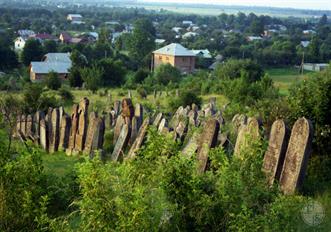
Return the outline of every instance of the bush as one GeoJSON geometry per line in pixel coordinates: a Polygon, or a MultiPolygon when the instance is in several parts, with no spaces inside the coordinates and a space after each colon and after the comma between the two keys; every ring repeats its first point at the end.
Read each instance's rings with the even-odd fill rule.
{"type": "Polygon", "coordinates": [[[167,85],[171,82],[175,83],[180,81],[181,75],[180,71],[176,68],[169,64],[162,64],[155,70],[154,77],[156,81],[157,84],[163,85],[167,85]]]}
{"type": "Polygon", "coordinates": [[[79,68],[72,67],[70,70],[69,77],[69,82],[71,87],[81,87],[83,83],[83,82],[80,72],[79,68]]]}
{"type": "Polygon", "coordinates": [[[71,104],[73,102],[74,98],[73,94],[71,93],[69,89],[61,87],[63,88],[59,89],[59,91],[58,91],[60,96],[62,100],[62,102],[63,100],[65,104],[71,104]]]}
{"type": "Polygon", "coordinates": [[[48,88],[53,90],[57,90],[61,87],[62,83],[60,78],[59,78],[58,74],[54,72],[50,72],[47,77],[45,83],[48,88]]]}

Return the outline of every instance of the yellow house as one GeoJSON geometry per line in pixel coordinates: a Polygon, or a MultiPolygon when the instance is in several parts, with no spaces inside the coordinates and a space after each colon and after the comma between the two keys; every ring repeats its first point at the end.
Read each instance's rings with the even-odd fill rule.
{"type": "Polygon", "coordinates": [[[152,58],[152,62],[151,67],[153,71],[159,66],[162,64],[170,64],[175,67],[179,69],[182,73],[191,73],[194,71],[195,65],[195,54],[190,50],[177,43],[172,43],[153,52],[152,58]]]}

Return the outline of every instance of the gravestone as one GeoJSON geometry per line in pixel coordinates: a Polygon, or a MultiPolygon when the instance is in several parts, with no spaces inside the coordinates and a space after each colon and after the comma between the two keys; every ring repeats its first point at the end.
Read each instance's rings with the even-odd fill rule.
{"type": "Polygon", "coordinates": [[[49,141],[48,139],[47,124],[44,118],[40,120],[40,144],[44,150],[48,151],[48,141],[49,141]]]}
{"type": "Polygon", "coordinates": [[[71,155],[73,150],[75,146],[76,136],[78,127],[79,117],[78,111],[79,107],[77,104],[75,104],[72,106],[71,123],[71,127],[70,131],[69,140],[68,148],[66,151],[67,154],[70,155],[71,155]]]}
{"type": "Polygon", "coordinates": [[[122,129],[122,127],[125,123],[125,120],[124,119],[120,114],[117,118],[114,129],[113,144],[116,144],[118,138],[122,129]]]}
{"type": "Polygon", "coordinates": [[[233,117],[232,122],[232,123],[234,127],[237,131],[239,130],[241,126],[243,126],[247,124],[247,116],[242,114],[237,114],[233,117]]]}
{"type": "Polygon", "coordinates": [[[176,136],[177,134],[176,139],[177,139],[181,142],[183,142],[184,139],[187,132],[188,127],[187,122],[185,119],[180,121],[179,120],[178,127],[177,125],[175,132],[176,130],[176,136]]]}
{"type": "Polygon", "coordinates": [[[128,90],[128,98],[130,98],[131,100],[132,96],[131,90],[128,90]]]}
{"type": "Polygon", "coordinates": [[[100,150],[102,149],[105,129],[105,122],[103,117],[98,117],[97,113],[92,112],[90,115],[90,121],[88,130],[84,152],[85,153],[93,156],[95,151],[100,150]]]}
{"type": "Polygon", "coordinates": [[[195,131],[182,151],[182,154],[186,156],[190,157],[194,154],[195,154],[198,148],[198,144],[200,139],[200,133],[196,131],[195,131]]]}
{"type": "Polygon", "coordinates": [[[236,142],[234,151],[234,155],[240,155],[242,152],[244,150],[251,147],[256,141],[260,139],[260,134],[259,129],[260,131],[260,125],[259,121],[255,118],[249,118],[247,122],[247,125],[244,125],[240,127],[236,142]]]}
{"type": "Polygon", "coordinates": [[[146,118],[143,123],[139,130],[137,137],[130,149],[127,156],[128,159],[133,158],[137,155],[136,154],[143,144],[144,141],[147,133],[148,127],[150,123],[150,118],[146,118]]]}
{"type": "Polygon", "coordinates": [[[79,116],[78,129],[77,129],[75,145],[75,150],[76,152],[80,152],[83,151],[85,144],[87,130],[88,112],[89,101],[87,98],[83,98],[80,103],[78,112],[79,116]]]}
{"type": "MultiPolygon", "coordinates": [[[[34,132],[36,137],[39,138],[40,138],[40,123],[41,119],[44,119],[45,117],[44,112],[40,111],[37,111],[34,116],[34,132]]],[[[40,144],[40,139],[38,139],[38,144],[40,144]]]]}
{"type": "Polygon", "coordinates": [[[59,142],[60,132],[60,126],[59,124],[60,120],[59,115],[59,110],[58,108],[54,108],[52,112],[51,119],[50,117],[51,132],[49,140],[49,152],[52,153],[58,151],[59,142]]]}
{"type": "Polygon", "coordinates": [[[160,123],[158,127],[158,132],[162,133],[164,128],[168,126],[168,123],[166,118],[163,118],[160,123]]]}
{"type": "Polygon", "coordinates": [[[114,148],[113,152],[111,156],[111,159],[115,161],[119,161],[123,160],[124,156],[124,151],[128,143],[129,137],[129,130],[128,125],[124,124],[122,127],[121,131],[114,148]]]}
{"type": "Polygon", "coordinates": [[[133,117],[132,120],[131,124],[131,128],[130,141],[129,141],[131,145],[133,144],[136,139],[139,129],[138,126],[138,121],[137,117],[133,117]]]}
{"type": "Polygon", "coordinates": [[[33,117],[31,115],[27,115],[26,120],[26,128],[25,132],[26,130],[25,135],[26,137],[33,136],[33,117]]]}
{"type": "Polygon", "coordinates": [[[62,117],[65,113],[64,109],[61,105],[61,107],[59,107],[59,119],[60,117],[59,125],[61,125],[62,117]]]}
{"type": "Polygon", "coordinates": [[[21,118],[21,131],[24,136],[26,136],[26,129],[27,129],[26,125],[27,123],[27,119],[26,115],[22,115],[21,118]]]}
{"type": "Polygon", "coordinates": [[[198,161],[198,173],[204,173],[208,166],[208,154],[210,150],[210,149],[215,147],[217,143],[217,139],[220,126],[218,121],[214,119],[209,119],[206,123],[206,124],[201,135],[200,141],[198,141],[198,151],[197,155],[198,161]]]}
{"type": "Polygon", "coordinates": [[[268,148],[265,154],[263,162],[263,170],[266,174],[269,185],[273,184],[275,179],[279,181],[281,173],[286,152],[289,138],[289,131],[285,124],[284,120],[278,120],[273,123],[271,129],[269,141],[268,148]]]}
{"type": "Polygon", "coordinates": [[[284,194],[288,195],[293,194],[302,186],[307,166],[308,159],[312,151],[313,128],[311,121],[304,118],[299,118],[295,123],[292,130],[287,150],[285,157],[283,168],[280,179],[280,187],[284,194]]]}
{"type": "Polygon", "coordinates": [[[114,109],[116,116],[116,117],[120,114],[121,108],[121,102],[117,100],[114,102],[114,109]]]}
{"type": "Polygon", "coordinates": [[[195,128],[197,125],[197,119],[198,115],[197,111],[196,111],[192,109],[188,114],[189,122],[189,124],[194,126],[195,128]]]}
{"type": "Polygon", "coordinates": [[[135,116],[137,121],[137,125],[138,131],[143,122],[143,108],[141,104],[137,103],[135,106],[134,116],[135,116]]]}
{"type": "Polygon", "coordinates": [[[60,127],[60,132],[59,149],[60,151],[64,151],[68,148],[69,144],[70,131],[71,127],[71,118],[66,114],[65,113],[62,117],[60,127]]]}
{"type": "Polygon", "coordinates": [[[163,115],[162,113],[158,113],[153,123],[153,127],[154,126],[158,128],[159,125],[162,119],[163,115]]]}

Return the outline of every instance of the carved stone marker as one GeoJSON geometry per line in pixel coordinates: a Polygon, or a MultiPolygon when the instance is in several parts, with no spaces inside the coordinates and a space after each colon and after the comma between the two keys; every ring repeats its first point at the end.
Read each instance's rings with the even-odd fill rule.
{"type": "Polygon", "coordinates": [[[278,120],[273,123],[271,129],[269,141],[268,148],[265,154],[263,164],[263,170],[266,174],[269,185],[273,184],[275,179],[279,181],[287,148],[289,137],[289,131],[285,124],[284,120],[278,120]]]}
{"type": "Polygon", "coordinates": [[[137,118],[137,125],[138,131],[143,122],[143,108],[141,104],[137,103],[135,106],[134,116],[137,118]]]}
{"type": "MultiPolygon", "coordinates": [[[[36,137],[39,138],[40,138],[40,123],[41,119],[44,119],[45,117],[45,116],[44,112],[40,111],[37,111],[34,116],[34,132],[36,137]]],[[[38,144],[40,144],[40,139],[38,139],[38,144]]]]}
{"type": "Polygon", "coordinates": [[[190,157],[196,152],[198,148],[198,144],[200,139],[200,134],[196,131],[195,131],[182,151],[183,155],[190,157]]]}
{"type": "Polygon", "coordinates": [[[97,114],[92,112],[90,115],[90,121],[87,135],[85,147],[84,152],[90,155],[94,155],[94,151],[102,149],[103,145],[103,141],[105,129],[105,122],[103,117],[98,117],[97,114]]]}
{"type": "Polygon", "coordinates": [[[21,131],[24,136],[26,136],[26,131],[27,117],[24,115],[22,115],[21,118],[21,131]]]}
{"type": "Polygon", "coordinates": [[[26,137],[33,136],[33,117],[30,115],[29,114],[26,118],[26,130],[25,135],[26,137]]]}
{"type": "Polygon", "coordinates": [[[75,151],[78,152],[83,151],[85,143],[87,130],[87,122],[89,101],[87,98],[83,98],[80,103],[79,106],[78,115],[79,113],[79,120],[77,134],[76,132],[75,151]]]}
{"type": "Polygon", "coordinates": [[[124,151],[128,143],[129,137],[129,130],[128,125],[124,124],[122,127],[121,131],[114,148],[113,152],[111,156],[111,159],[115,161],[119,161],[123,160],[124,156],[124,151]]]}
{"type": "Polygon", "coordinates": [[[175,132],[176,130],[177,137],[176,135],[176,139],[179,139],[179,141],[183,142],[184,139],[188,129],[187,121],[186,120],[182,120],[178,123],[178,127],[177,125],[175,132]]]}
{"type": "Polygon", "coordinates": [[[137,152],[141,147],[142,146],[147,133],[148,127],[150,122],[150,118],[146,118],[143,123],[139,130],[138,135],[135,141],[131,147],[127,156],[127,159],[133,158],[135,157],[137,152]]]}
{"type": "Polygon", "coordinates": [[[210,149],[215,147],[217,143],[217,139],[220,126],[218,121],[214,119],[210,119],[207,121],[201,136],[201,140],[199,141],[198,156],[197,154],[198,162],[198,171],[199,173],[203,173],[207,168],[208,164],[208,154],[210,150],[210,149]]]}
{"type": "Polygon", "coordinates": [[[66,114],[65,113],[62,117],[60,127],[60,132],[59,149],[60,151],[64,151],[68,148],[69,144],[70,131],[71,125],[71,118],[66,114]]]}
{"type": "Polygon", "coordinates": [[[282,191],[287,195],[292,194],[301,187],[304,179],[305,173],[307,166],[308,159],[312,151],[313,128],[311,121],[304,118],[299,118],[295,123],[292,129],[291,135],[286,154],[284,163],[283,168],[280,179],[280,186],[282,191]]]}
{"type": "Polygon", "coordinates": [[[122,127],[125,123],[125,122],[124,118],[120,115],[121,116],[118,116],[116,121],[114,129],[113,144],[116,144],[118,138],[120,134],[122,127]]]}
{"type": "Polygon", "coordinates": [[[75,103],[72,107],[71,122],[71,127],[70,131],[69,140],[68,148],[66,151],[67,154],[70,155],[71,155],[74,148],[75,147],[76,135],[78,127],[79,114],[78,113],[79,106],[76,104],[75,103]]]}
{"type": "Polygon", "coordinates": [[[48,151],[48,139],[47,124],[44,118],[40,120],[40,144],[44,150],[48,151]]]}
{"type": "Polygon", "coordinates": [[[116,116],[116,117],[120,114],[121,108],[121,102],[119,101],[115,101],[114,104],[114,109],[116,116]]]}
{"type": "Polygon", "coordinates": [[[236,155],[240,155],[240,154],[244,149],[248,148],[253,144],[259,139],[260,139],[260,134],[259,129],[260,131],[260,125],[259,121],[255,118],[249,118],[247,124],[240,127],[235,146],[234,154],[236,155]]]}
{"type": "Polygon", "coordinates": [[[153,126],[158,127],[162,119],[163,115],[162,113],[158,113],[153,123],[153,126]]]}
{"type": "Polygon", "coordinates": [[[59,142],[60,130],[59,124],[60,120],[59,115],[59,110],[60,109],[57,108],[53,109],[52,114],[50,120],[51,121],[49,125],[51,125],[51,131],[49,141],[49,149],[50,153],[52,153],[58,151],[59,142]]]}
{"type": "Polygon", "coordinates": [[[130,141],[129,140],[130,144],[133,144],[136,139],[139,129],[138,126],[138,121],[137,117],[133,117],[132,120],[131,124],[131,128],[130,141]]]}
{"type": "Polygon", "coordinates": [[[166,118],[163,118],[160,123],[158,127],[158,132],[162,133],[164,128],[168,126],[168,123],[166,118]]]}
{"type": "Polygon", "coordinates": [[[124,98],[122,101],[122,113],[121,113],[124,118],[128,118],[132,119],[132,118],[134,115],[134,108],[132,102],[130,98],[124,98]]]}

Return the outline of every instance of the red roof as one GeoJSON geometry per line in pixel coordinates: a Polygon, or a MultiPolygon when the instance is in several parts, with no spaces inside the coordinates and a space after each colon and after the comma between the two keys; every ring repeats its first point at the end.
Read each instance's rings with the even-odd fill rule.
{"type": "Polygon", "coordinates": [[[61,36],[62,35],[64,42],[70,42],[72,38],[67,32],[63,32],[59,35],[61,36]]]}
{"type": "Polygon", "coordinates": [[[52,40],[56,39],[54,36],[46,33],[39,33],[30,37],[42,40],[52,40]]]}

